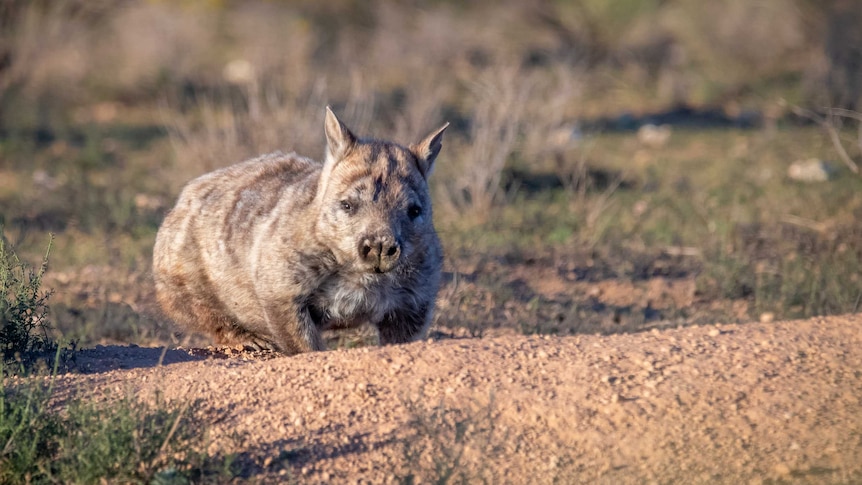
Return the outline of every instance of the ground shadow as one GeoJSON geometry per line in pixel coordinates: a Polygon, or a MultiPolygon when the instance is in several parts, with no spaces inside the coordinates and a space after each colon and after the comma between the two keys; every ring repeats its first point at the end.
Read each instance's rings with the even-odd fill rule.
{"type": "Polygon", "coordinates": [[[122,369],[148,368],[185,362],[206,360],[207,356],[194,356],[183,350],[169,349],[162,347],[140,347],[135,345],[123,346],[100,346],[90,349],[83,349],[75,352],[71,366],[74,371],[84,373],[99,373],[122,369]]]}
{"type": "Polygon", "coordinates": [[[313,432],[303,438],[279,439],[264,444],[258,449],[251,449],[238,453],[235,458],[238,465],[237,476],[246,479],[265,474],[271,474],[283,469],[288,471],[288,476],[296,477],[300,475],[303,468],[314,469],[317,463],[341,457],[366,453],[370,451],[393,446],[400,442],[395,436],[374,437],[369,433],[357,432],[345,437],[345,426],[341,424],[334,424],[313,432]],[[339,439],[333,439],[331,435],[337,435],[339,439]],[[264,460],[268,456],[272,460],[264,460]]]}
{"type": "MultiPolygon", "coordinates": [[[[757,111],[745,110],[733,116],[720,107],[705,107],[701,108],[684,105],[679,105],[667,110],[637,115],[630,113],[625,113],[613,116],[582,120],[583,130],[593,132],[620,132],[635,131],[642,126],[648,124],[660,125],[665,124],[671,125],[676,128],[699,129],[724,129],[729,128],[748,129],[757,128],[763,124],[763,114],[757,111]]],[[[796,121],[795,117],[790,121],[796,121]]]]}

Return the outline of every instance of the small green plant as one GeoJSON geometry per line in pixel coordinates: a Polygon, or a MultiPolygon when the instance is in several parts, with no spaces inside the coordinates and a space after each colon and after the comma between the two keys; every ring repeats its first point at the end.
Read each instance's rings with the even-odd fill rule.
{"type": "Polygon", "coordinates": [[[128,396],[107,404],[97,404],[76,398],[67,405],[64,413],[55,412],[49,406],[53,393],[53,386],[42,386],[31,382],[15,388],[0,387],[0,483],[98,483],[101,479],[111,483],[167,483],[174,484],[217,480],[233,475],[233,457],[211,457],[206,452],[206,435],[190,424],[186,406],[179,407],[158,403],[154,407],[128,396]]]}
{"type": "Polygon", "coordinates": [[[4,379],[0,379],[0,447],[0,483],[22,483],[34,481],[35,475],[39,475],[41,466],[50,463],[58,448],[56,438],[63,430],[61,421],[58,417],[47,412],[49,392],[37,386],[30,386],[25,389],[14,390],[6,388],[4,379]]]}
{"type": "Polygon", "coordinates": [[[7,242],[0,227],[0,346],[4,363],[17,359],[23,362],[32,361],[36,356],[51,355],[57,350],[57,344],[50,338],[47,317],[49,310],[47,303],[51,293],[41,290],[43,276],[47,268],[48,258],[53,237],[49,242],[39,270],[35,270],[21,260],[7,242]]]}
{"type": "Polygon", "coordinates": [[[403,442],[403,453],[407,472],[399,477],[400,483],[411,484],[419,482],[442,485],[453,483],[495,483],[492,471],[483,466],[484,457],[495,456],[506,439],[497,436],[495,407],[492,395],[489,404],[472,406],[473,408],[449,408],[442,402],[430,408],[421,397],[417,400],[409,401],[404,403],[412,414],[411,427],[415,433],[403,442]]]}

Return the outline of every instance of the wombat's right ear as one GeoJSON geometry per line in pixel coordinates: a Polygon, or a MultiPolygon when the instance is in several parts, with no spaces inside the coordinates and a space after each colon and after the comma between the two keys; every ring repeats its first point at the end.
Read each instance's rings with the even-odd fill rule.
{"type": "Polygon", "coordinates": [[[325,132],[327,140],[327,151],[326,153],[327,163],[334,162],[340,160],[353,145],[356,141],[356,138],[350,130],[338,119],[329,106],[326,107],[325,128],[325,132]]]}

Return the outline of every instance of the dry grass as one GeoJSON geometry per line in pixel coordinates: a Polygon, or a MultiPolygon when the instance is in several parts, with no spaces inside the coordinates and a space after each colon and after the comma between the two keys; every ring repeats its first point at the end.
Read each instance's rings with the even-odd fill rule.
{"type": "Polygon", "coordinates": [[[502,174],[517,146],[517,140],[526,125],[525,110],[533,88],[530,76],[515,67],[488,70],[470,85],[472,118],[466,139],[454,147],[455,154],[454,162],[449,169],[450,176],[445,191],[446,197],[443,201],[448,208],[461,212],[470,212],[477,215],[487,215],[492,206],[503,201],[505,195],[502,191],[502,174]]]}

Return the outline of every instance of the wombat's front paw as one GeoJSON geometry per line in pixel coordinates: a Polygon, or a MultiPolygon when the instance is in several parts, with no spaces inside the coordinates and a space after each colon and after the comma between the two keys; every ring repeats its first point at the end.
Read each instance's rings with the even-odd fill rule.
{"type": "Polygon", "coordinates": [[[249,351],[278,350],[274,343],[260,336],[242,329],[234,328],[229,329],[221,328],[216,333],[215,338],[216,344],[249,351]]]}
{"type": "Polygon", "coordinates": [[[253,338],[241,344],[245,350],[256,351],[273,350],[271,351],[277,350],[273,343],[263,339],[257,337],[253,337],[253,338]]]}

